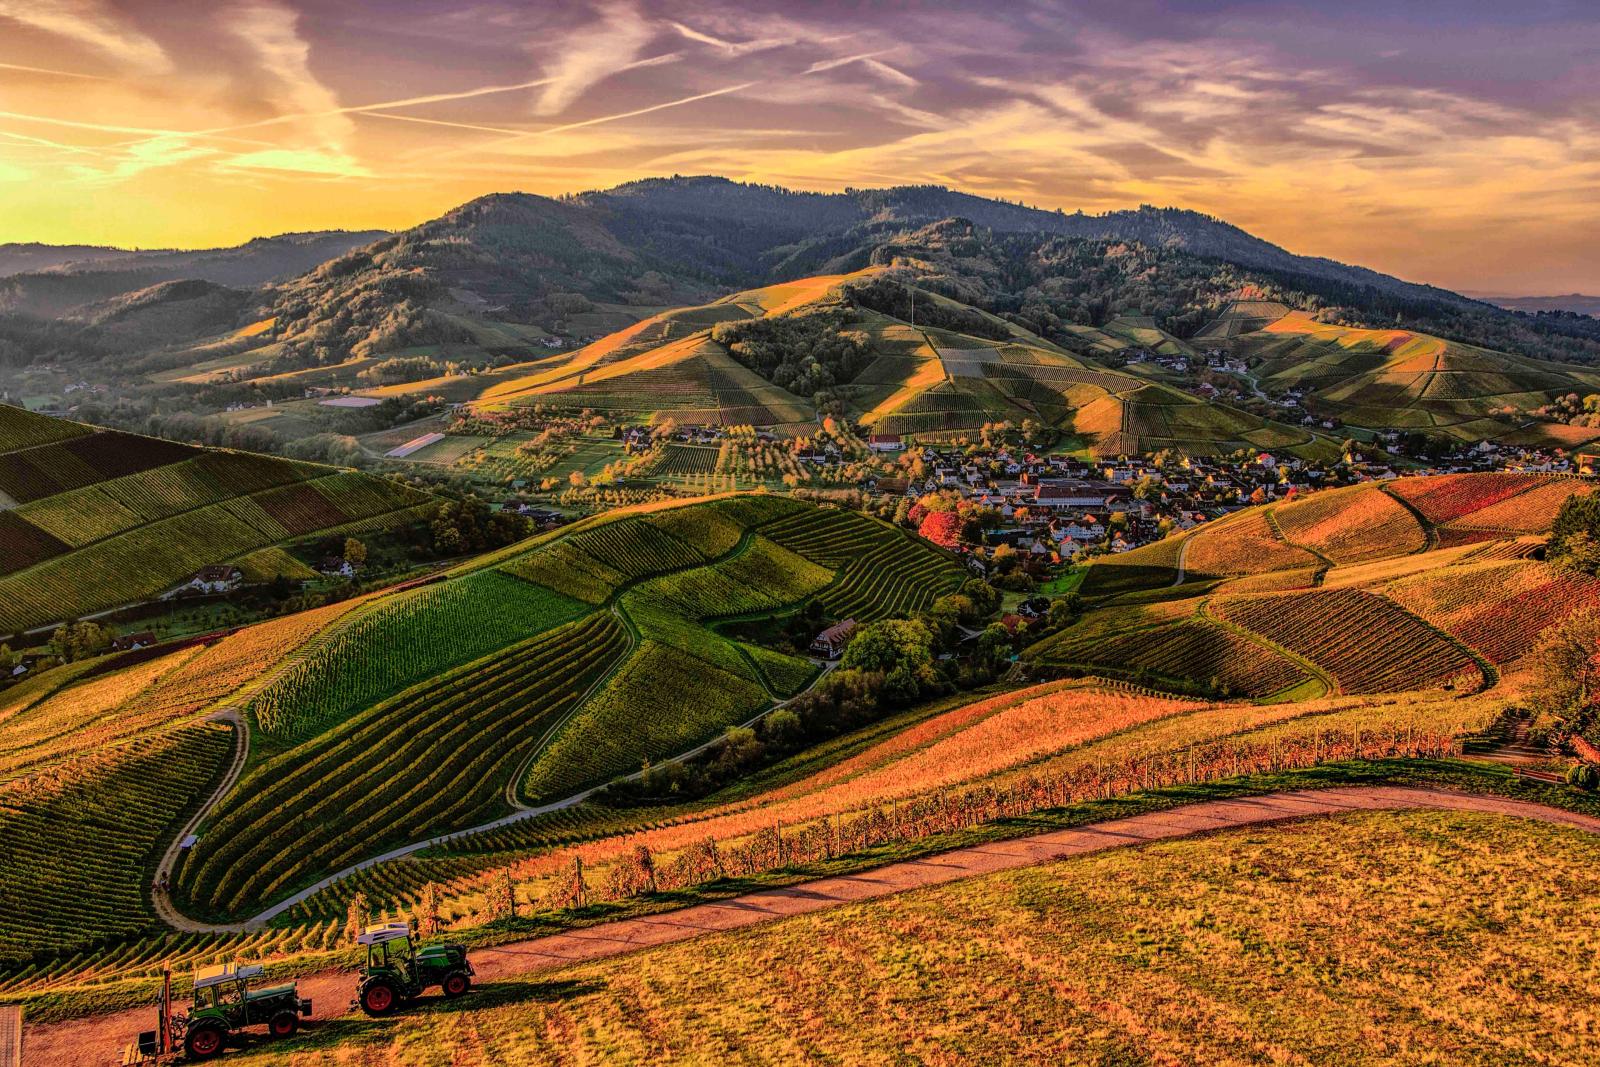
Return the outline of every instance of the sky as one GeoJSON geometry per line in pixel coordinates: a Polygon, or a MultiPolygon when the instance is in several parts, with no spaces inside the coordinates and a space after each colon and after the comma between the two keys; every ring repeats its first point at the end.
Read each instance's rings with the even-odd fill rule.
{"type": "Polygon", "coordinates": [[[1600,21],[1593,2],[1204,2],[1200,0],[735,2],[636,0],[450,3],[416,0],[0,0],[0,240],[204,248],[292,230],[407,228],[485,192],[569,193],[665,174],[712,174],[818,191],[929,182],[1045,207],[1094,213],[1149,203],[1207,211],[1300,254],[1321,255],[1452,288],[1511,295],[1600,291],[1600,21]]]}

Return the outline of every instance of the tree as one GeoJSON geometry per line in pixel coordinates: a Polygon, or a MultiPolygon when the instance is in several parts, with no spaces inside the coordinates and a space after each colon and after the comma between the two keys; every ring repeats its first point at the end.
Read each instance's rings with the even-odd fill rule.
{"type": "Polygon", "coordinates": [[[889,672],[903,665],[917,667],[931,663],[933,656],[933,635],[923,623],[914,620],[890,619],[872,623],[860,629],[852,638],[844,654],[842,666],[848,669],[889,672]]]}
{"type": "Polygon", "coordinates": [[[418,930],[424,936],[430,936],[439,932],[443,925],[441,913],[442,907],[442,891],[438,883],[430,881],[422,889],[414,914],[418,930]]]}
{"type": "Polygon", "coordinates": [[[110,645],[115,632],[90,620],[62,625],[55,630],[48,643],[52,655],[65,664],[103,653],[110,645]]]}
{"type": "Polygon", "coordinates": [[[353,569],[358,569],[367,561],[367,549],[363,542],[351,536],[345,540],[343,551],[343,557],[345,561],[353,569]]]}
{"type": "Polygon", "coordinates": [[[1593,575],[1600,573],[1600,500],[1590,496],[1571,496],[1561,506],[1551,528],[1551,534],[1546,556],[1555,565],[1593,575]]]}
{"type": "Polygon", "coordinates": [[[951,511],[935,511],[925,515],[918,528],[919,535],[932,543],[948,549],[953,549],[959,546],[962,522],[959,516],[951,511]]]}
{"type": "Polygon", "coordinates": [[[351,943],[355,943],[356,939],[364,930],[370,920],[370,907],[367,897],[363,892],[357,891],[350,899],[347,905],[345,932],[346,939],[351,943]]]}
{"type": "Polygon", "coordinates": [[[9,675],[14,668],[20,664],[22,660],[21,654],[12,650],[8,644],[0,643],[0,675],[9,675]]]}
{"type": "Polygon", "coordinates": [[[1590,607],[1576,611],[1541,635],[1531,657],[1536,670],[1538,700],[1567,731],[1582,733],[1595,723],[1596,704],[1600,702],[1600,608],[1590,607]]]}

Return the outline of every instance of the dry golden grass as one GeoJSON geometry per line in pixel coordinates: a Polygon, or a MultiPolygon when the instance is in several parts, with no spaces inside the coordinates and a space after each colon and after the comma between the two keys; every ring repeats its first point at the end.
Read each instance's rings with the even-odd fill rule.
{"type": "Polygon", "coordinates": [[[293,1045],[232,1054],[236,1063],[342,1064],[990,1063],[1588,1064],[1600,1059],[1600,1017],[1593,994],[1600,937],[1600,879],[1592,837],[1580,831],[1473,813],[1361,813],[1129,849],[960,882],[591,964],[509,979],[448,1007],[423,1006],[380,1026],[356,1017],[327,1024],[293,1045]]]}

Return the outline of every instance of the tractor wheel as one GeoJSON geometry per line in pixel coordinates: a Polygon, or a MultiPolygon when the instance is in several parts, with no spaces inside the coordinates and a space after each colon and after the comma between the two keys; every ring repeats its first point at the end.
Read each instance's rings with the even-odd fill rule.
{"type": "Polygon", "coordinates": [[[363,1010],[367,1015],[376,1017],[386,1015],[393,1011],[400,998],[395,988],[386,981],[377,981],[369,984],[361,990],[360,1003],[363,1010]]]}
{"type": "Polygon", "coordinates": [[[222,1027],[212,1024],[203,1024],[189,1030],[185,1038],[184,1045],[188,1057],[193,1060],[203,1060],[212,1058],[223,1051],[226,1036],[222,1027]]]}
{"type": "Polygon", "coordinates": [[[276,1039],[287,1038],[294,1036],[298,1029],[299,1019],[294,1011],[285,1010],[279,1012],[272,1017],[269,1023],[269,1030],[270,1036],[276,1039]]]}
{"type": "Polygon", "coordinates": [[[443,991],[446,997],[455,998],[463,995],[469,991],[471,987],[470,976],[464,971],[457,970],[447,973],[441,983],[443,991]]]}

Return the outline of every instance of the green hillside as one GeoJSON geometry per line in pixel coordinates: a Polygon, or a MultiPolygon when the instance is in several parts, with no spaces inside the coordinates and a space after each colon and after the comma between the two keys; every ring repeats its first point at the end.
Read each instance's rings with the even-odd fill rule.
{"type": "Polygon", "coordinates": [[[248,916],[302,885],[392,846],[481,823],[508,812],[510,796],[538,803],[563,798],[704,742],[808,686],[818,669],[805,661],[722,635],[716,622],[785,615],[815,598],[827,617],[866,620],[925,608],[960,585],[965,572],[953,559],[887,524],[856,513],[821,509],[787,497],[753,495],[612,513],[483,561],[445,581],[364,602],[303,643],[244,700],[252,729],[251,768],[208,823],[174,879],[181,902],[197,915],[248,916]]]}
{"type": "Polygon", "coordinates": [[[355,472],[246,453],[195,447],[41,416],[13,407],[0,405],[0,633],[24,630],[159,595],[204,566],[231,562],[255,550],[323,532],[366,530],[408,520],[429,498],[394,483],[355,472]]]}

